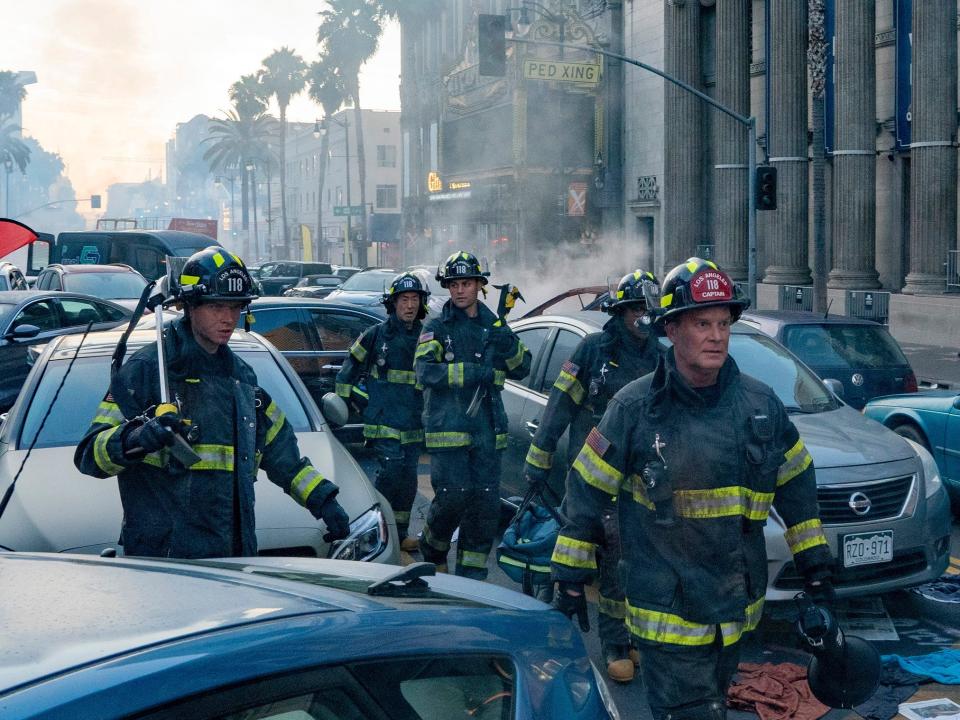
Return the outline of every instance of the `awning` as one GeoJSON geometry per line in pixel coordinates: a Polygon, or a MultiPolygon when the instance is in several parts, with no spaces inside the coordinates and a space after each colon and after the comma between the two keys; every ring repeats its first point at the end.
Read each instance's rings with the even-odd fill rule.
{"type": "Polygon", "coordinates": [[[398,243],[400,234],[402,216],[398,213],[390,214],[378,214],[376,213],[369,216],[370,228],[370,241],[381,243],[398,243]]]}

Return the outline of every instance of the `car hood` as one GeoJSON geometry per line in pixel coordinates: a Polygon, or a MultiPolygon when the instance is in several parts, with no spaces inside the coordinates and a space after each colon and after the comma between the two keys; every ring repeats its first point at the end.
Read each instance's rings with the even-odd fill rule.
{"type": "Polygon", "coordinates": [[[353,291],[336,289],[328,295],[326,299],[347,302],[358,305],[363,305],[367,306],[380,304],[382,293],[366,291],[353,291]]]}
{"type": "Polygon", "coordinates": [[[954,389],[939,388],[941,389],[923,390],[919,392],[887,395],[871,399],[867,404],[871,406],[876,405],[916,406],[924,404],[926,400],[935,399],[952,399],[958,395],[958,391],[954,389]]]}
{"type": "Polygon", "coordinates": [[[881,463],[914,458],[915,453],[909,443],[891,431],[865,419],[860,413],[845,405],[835,410],[813,414],[792,414],[790,418],[796,426],[817,468],[839,467],[881,463]]]}

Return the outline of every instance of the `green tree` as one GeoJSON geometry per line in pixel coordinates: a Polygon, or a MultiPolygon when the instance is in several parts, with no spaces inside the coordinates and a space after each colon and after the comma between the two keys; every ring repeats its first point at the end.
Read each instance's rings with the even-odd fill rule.
{"type": "Polygon", "coordinates": [[[30,161],[30,148],[22,139],[20,135],[21,127],[9,122],[0,126],[0,165],[14,164],[24,174],[30,161]]]}
{"type": "Polygon", "coordinates": [[[263,67],[257,75],[265,97],[275,99],[279,108],[280,124],[280,171],[282,234],[284,251],[289,258],[289,234],[287,222],[286,197],[286,170],[285,155],[286,133],[286,110],[292,97],[301,92],[305,88],[307,66],[302,58],[289,48],[281,47],[263,60],[263,67]]]}
{"type": "Polygon", "coordinates": [[[239,116],[254,116],[267,111],[267,106],[263,96],[263,89],[255,72],[243,76],[230,87],[228,94],[239,116]]]}
{"type": "MultiPolygon", "coordinates": [[[[309,97],[320,106],[325,120],[336,113],[344,104],[346,93],[342,77],[337,66],[326,56],[322,56],[312,64],[308,71],[309,97]]],[[[326,259],[326,246],[323,241],[323,195],[329,148],[329,133],[323,133],[321,140],[320,161],[318,185],[317,220],[317,235],[320,246],[321,260],[326,259]]]]}
{"type": "Polygon", "coordinates": [[[26,97],[27,93],[25,87],[18,81],[16,73],[9,71],[0,71],[0,119],[11,116],[15,113],[21,103],[26,97]]]}

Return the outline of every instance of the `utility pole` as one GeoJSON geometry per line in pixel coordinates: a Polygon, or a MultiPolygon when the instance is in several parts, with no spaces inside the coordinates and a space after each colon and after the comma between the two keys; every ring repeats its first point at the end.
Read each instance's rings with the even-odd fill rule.
{"type": "Polygon", "coordinates": [[[817,313],[825,313],[827,309],[826,229],[825,166],[825,96],[826,48],[824,8],[824,0],[808,0],[809,33],[808,50],[808,62],[810,70],[812,98],[813,144],[813,217],[814,230],[813,311],[817,313]]]}

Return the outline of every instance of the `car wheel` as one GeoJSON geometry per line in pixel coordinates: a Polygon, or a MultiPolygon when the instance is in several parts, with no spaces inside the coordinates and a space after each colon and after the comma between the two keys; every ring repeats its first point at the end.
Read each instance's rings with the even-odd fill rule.
{"type": "Polygon", "coordinates": [[[928,442],[923,432],[915,425],[911,423],[903,423],[893,428],[894,432],[901,436],[919,444],[929,451],[930,447],[928,442]]]}

